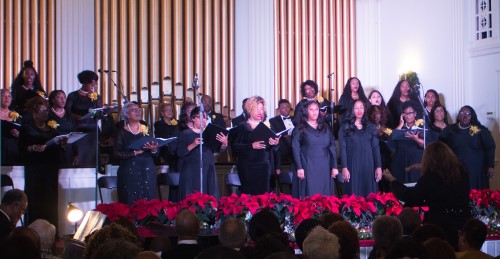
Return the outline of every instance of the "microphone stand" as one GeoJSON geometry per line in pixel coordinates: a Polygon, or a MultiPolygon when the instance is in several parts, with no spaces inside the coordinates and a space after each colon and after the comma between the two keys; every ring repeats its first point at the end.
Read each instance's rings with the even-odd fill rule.
{"type": "Polygon", "coordinates": [[[202,126],[203,124],[203,120],[204,108],[201,100],[202,94],[198,91],[199,89],[198,74],[196,73],[193,80],[192,88],[196,91],[198,92],[197,95],[197,99],[200,106],[199,118],[200,122],[200,129],[199,136],[201,141],[199,146],[200,148],[200,192],[203,193],[203,130],[202,126]]]}
{"type": "Polygon", "coordinates": [[[423,128],[423,142],[424,140],[423,146],[424,151],[426,147],[426,139],[427,131],[426,133],[427,127],[427,122],[430,122],[430,118],[428,112],[420,95],[420,92],[421,84],[416,84],[410,89],[410,93],[416,95],[418,99],[420,104],[423,111],[423,121],[424,119],[423,128]]]}
{"type": "MultiPolygon", "coordinates": [[[[130,102],[128,98],[125,96],[121,90],[121,87],[117,85],[117,84],[113,79],[108,73],[110,72],[108,71],[102,71],[105,72],[107,74],[109,78],[112,82],[117,90],[117,92],[121,95],[124,100],[124,103],[126,103],[130,102]]],[[[116,72],[117,74],[120,72],[116,72]]]]}
{"type": "MultiPolygon", "coordinates": [[[[334,134],[334,109],[335,105],[334,98],[334,79],[333,81],[334,76],[334,72],[331,73],[327,75],[327,76],[329,80],[329,84],[331,93],[330,99],[331,111],[331,124],[332,134],[334,134]]],[[[335,188],[336,192],[338,197],[342,197],[343,193],[342,190],[341,185],[338,180],[338,178],[336,178],[332,180],[334,180],[335,188]]],[[[336,159],[338,158],[334,158],[332,159],[336,159]]]]}

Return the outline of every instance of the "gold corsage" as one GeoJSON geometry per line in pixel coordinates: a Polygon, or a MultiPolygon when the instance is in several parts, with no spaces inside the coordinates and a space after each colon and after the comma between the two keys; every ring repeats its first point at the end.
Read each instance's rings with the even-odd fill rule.
{"type": "Polygon", "coordinates": [[[317,99],[318,102],[320,103],[324,102],[324,98],[321,96],[320,95],[317,99]]]}
{"type": "Polygon", "coordinates": [[[45,98],[45,93],[42,91],[37,91],[37,94],[41,97],[45,98]]]}
{"type": "Polygon", "coordinates": [[[266,122],[263,122],[266,126],[270,128],[271,126],[269,122],[268,121],[264,121],[266,122]]]}
{"type": "Polygon", "coordinates": [[[9,112],[9,117],[13,119],[14,123],[18,118],[22,117],[19,115],[20,114],[14,111],[10,111],[12,112],[9,112]]]}
{"type": "Polygon", "coordinates": [[[469,132],[471,136],[473,136],[479,133],[482,130],[477,126],[474,125],[470,127],[469,132]]]}
{"type": "Polygon", "coordinates": [[[47,122],[47,126],[48,126],[53,129],[55,129],[59,126],[60,126],[55,120],[51,120],[47,122]]]}
{"type": "Polygon", "coordinates": [[[96,100],[97,100],[98,94],[95,92],[90,92],[88,95],[88,96],[91,100],[92,102],[96,100]]]}
{"type": "Polygon", "coordinates": [[[214,113],[212,116],[212,119],[216,119],[216,115],[214,113]]]}
{"type": "Polygon", "coordinates": [[[147,126],[142,124],[140,126],[140,133],[142,133],[144,137],[145,136],[149,136],[149,132],[148,132],[149,130],[147,126]]]}
{"type": "Polygon", "coordinates": [[[170,120],[168,124],[171,125],[175,126],[176,125],[179,123],[174,119],[173,119],[171,120],[170,120]]]}
{"type": "Polygon", "coordinates": [[[392,134],[392,129],[388,128],[385,128],[383,131],[383,133],[389,136],[392,134]]]}
{"type": "Polygon", "coordinates": [[[419,119],[415,121],[415,126],[419,127],[424,125],[424,120],[423,119],[419,119]]]}

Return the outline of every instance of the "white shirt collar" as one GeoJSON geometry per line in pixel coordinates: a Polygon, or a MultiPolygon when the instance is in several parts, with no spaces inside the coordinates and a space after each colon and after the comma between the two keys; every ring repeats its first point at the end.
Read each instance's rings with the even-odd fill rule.
{"type": "Polygon", "coordinates": [[[181,240],[177,242],[179,243],[177,244],[197,244],[197,240],[181,240]]]}
{"type": "Polygon", "coordinates": [[[8,213],[6,213],[2,210],[0,208],[0,212],[1,212],[6,216],[10,223],[11,220],[9,216],[6,214],[8,213]]]}

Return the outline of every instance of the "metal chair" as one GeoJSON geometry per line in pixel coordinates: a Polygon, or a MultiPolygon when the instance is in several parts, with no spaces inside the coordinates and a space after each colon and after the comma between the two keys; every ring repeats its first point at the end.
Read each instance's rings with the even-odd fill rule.
{"type": "Polygon", "coordinates": [[[111,190],[117,188],[117,176],[103,176],[99,178],[97,182],[101,199],[101,203],[103,203],[103,198],[101,190],[103,188],[109,189],[111,190]]]}
{"type": "Polygon", "coordinates": [[[13,189],[14,189],[14,185],[13,180],[10,176],[5,174],[1,174],[1,180],[0,178],[1,183],[1,187],[11,186],[12,188],[13,189]]]}
{"type": "Polygon", "coordinates": [[[227,195],[231,195],[233,193],[240,195],[239,187],[241,186],[241,182],[237,173],[228,173],[225,178],[227,193],[227,195]]]}
{"type": "Polygon", "coordinates": [[[157,175],[157,183],[158,187],[159,199],[162,200],[161,190],[160,187],[163,186],[167,186],[169,187],[169,191],[168,200],[171,201],[175,202],[179,201],[179,183],[180,173],[178,172],[172,172],[168,173],[161,173],[157,175]]]}

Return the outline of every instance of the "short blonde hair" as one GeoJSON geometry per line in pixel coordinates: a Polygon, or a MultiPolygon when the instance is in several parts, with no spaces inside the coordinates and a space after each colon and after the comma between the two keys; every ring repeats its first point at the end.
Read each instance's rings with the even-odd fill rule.
{"type": "Polygon", "coordinates": [[[339,258],[339,251],[340,247],[339,242],[337,236],[329,232],[321,226],[317,226],[311,230],[304,241],[303,246],[303,258],[308,259],[312,258],[316,259],[339,258]]]}
{"type": "Polygon", "coordinates": [[[259,104],[262,104],[265,111],[265,101],[262,97],[258,96],[254,96],[249,98],[248,99],[245,103],[244,107],[245,111],[245,114],[247,115],[247,119],[251,111],[255,110],[259,104]]]}

